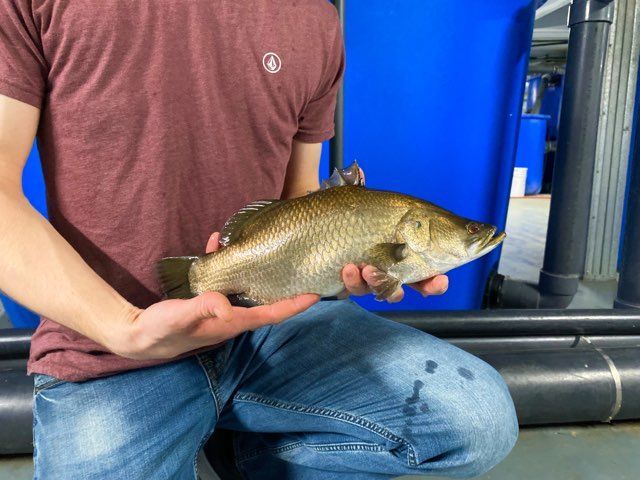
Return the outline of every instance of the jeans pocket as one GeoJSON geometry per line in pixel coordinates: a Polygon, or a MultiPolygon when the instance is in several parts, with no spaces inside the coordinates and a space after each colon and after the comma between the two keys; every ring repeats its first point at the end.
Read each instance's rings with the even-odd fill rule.
{"type": "Polygon", "coordinates": [[[38,394],[44,390],[52,388],[65,382],[64,381],[48,375],[42,374],[36,374],[34,378],[34,396],[38,395],[38,394]]]}

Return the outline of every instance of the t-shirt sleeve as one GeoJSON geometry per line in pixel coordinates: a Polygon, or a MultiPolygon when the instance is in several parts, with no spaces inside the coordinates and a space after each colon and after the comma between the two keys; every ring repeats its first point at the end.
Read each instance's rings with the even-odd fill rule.
{"type": "Polygon", "coordinates": [[[331,45],[327,57],[326,65],[322,79],[315,94],[305,107],[299,118],[298,131],[294,138],[304,143],[319,143],[329,139],[334,136],[334,118],[337,95],[343,77],[345,65],[344,47],[341,29],[336,14],[334,32],[331,45]]]}
{"type": "Polygon", "coordinates": [[[32,13],[30,0],[1,0],[0,5],[0,94],[4,95],[40,108],[44,94],[45,87],[46,63],[42,51],[39,32],[36,26],[32,13]]]}

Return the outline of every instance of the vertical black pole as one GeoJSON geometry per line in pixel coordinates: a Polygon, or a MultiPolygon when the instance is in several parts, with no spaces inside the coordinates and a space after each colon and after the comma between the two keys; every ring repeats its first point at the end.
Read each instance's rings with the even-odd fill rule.
{"type": "Polygon", "coordinates": [[[549,223],[543,268],[540,273],[540,292],[542,296],[565,297],[569,299],[576,293],[584,268],[592,187],[596,152],[597,134],[604,70],[609,30],[613,19],[614,2],[609,0],[572,0],[569,22],[570,33],[565,84],[556,160],[554,169],[549,223]]]}
{"type": "MultiPolygon", "coordinates": [[[[344,168],[344,81],[338,92],[335,116],[335,135],[330,142],[330,150],[329,175],[333,172],[334,168],[344,168]]],[[[338,12],[344,36],[345,4],[346,0],[332,0],[338,12]]]]}
{"type": "MultiPolygon", "coordinates": [[[[622,261],[619,278],[617,297],[614,304],[615,308],[629,308],[640,309],[640,127],[636,120],[633,150],[630,159],[630,178],[627,195],[628,200],[626,215],[622,254],[622,261]]],[[[640,102],[636,101],[636,116],[640,115],[640,102]]]]}

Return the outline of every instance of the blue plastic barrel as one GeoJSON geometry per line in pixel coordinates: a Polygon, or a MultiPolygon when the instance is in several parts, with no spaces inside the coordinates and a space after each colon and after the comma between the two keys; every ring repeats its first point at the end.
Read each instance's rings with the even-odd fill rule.
{"type": "Polygon", "coordinates": [[[525,97],[526,103],[526,110],[530,112],[533,108],[537,100],[543,76],[539,75],[529,77],[526,83],[526,93],[525,97]]]}
{"type": "Polygon", "coordinates": [[[534,195],[540,193],[542,186],[544,166],[544,160],[547,129],[547,124],[551,117],[546,115],[523,114],[519,134],[516,162],[515,166],[527,168],[527,172],[525,192],[526,195],[534,195]]]}
{"type": "MultiPolygon", "coordinates": [[[[23,191],[30,202],[43,216],[47,216],[45,189],[39,154],[35,143],[24,168],[22,181],[23,185],[23,191]]],[[[38,325],[39,319],[37,315],[18,304],[10,298],[0,292],[0,300],[13,326],[17,328],[34,328],[38,325]]]]}
{"type": "Polygon", "coordinates": [[[550,140],[557,140],[558,131],[564,83],[564,75],[557,75],[557,81],[547,87],[544,94],[541,105],[540,113],[546,115],[550,116],[547,129],[547,138],[550,140]]]}
{"type": "MultiPolygon", "coordinates": [[[[473,0],[372,0],[365,2],[347,2],[346,27],[347,68],[345,82],[345,163],[357,159],[365,170],[368,187],[395,190],[427,199],[467,217],[495,224],[502,229],[505,225],[536,3],[532,0],[499,0],[488,2],[473,0]]],[[[484,288],[490,272],[497,267],[499,255],[497,251],[451,272],[449,291],[444,296],[425,299],[411,291],[401,304],[389,305],[366,298],[357,300],[369,309],[475,309],[481,306],[484,288]]]]}

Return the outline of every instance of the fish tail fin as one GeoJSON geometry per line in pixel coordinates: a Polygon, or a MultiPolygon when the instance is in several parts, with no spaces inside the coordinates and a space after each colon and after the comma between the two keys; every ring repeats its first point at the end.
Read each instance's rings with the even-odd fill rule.
{"type": "Polygon", "coordinates": [[[192,298],[194,295],[191,289],[189,279],[189,272],[192,265],[199,257],[171,257],[165,258],[159,261],[156,266],[163,294],[168,298],[173,299],[179,299],[192,298]]]}

